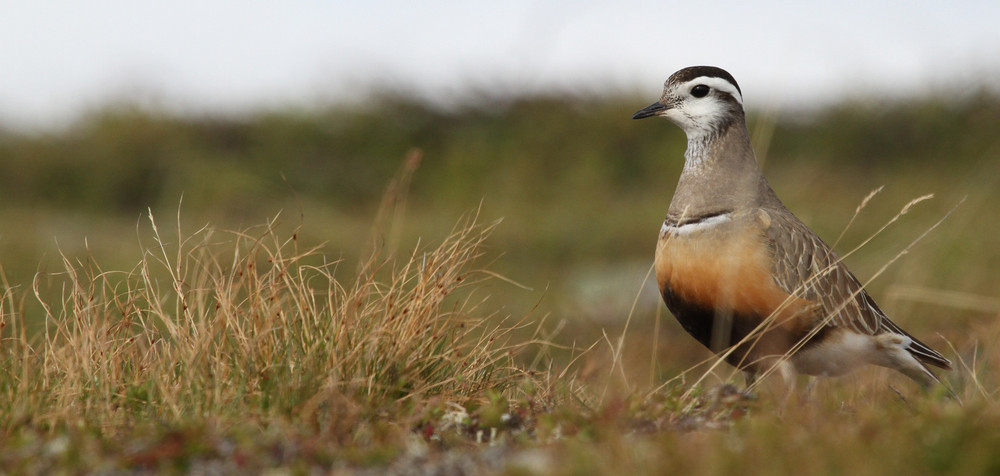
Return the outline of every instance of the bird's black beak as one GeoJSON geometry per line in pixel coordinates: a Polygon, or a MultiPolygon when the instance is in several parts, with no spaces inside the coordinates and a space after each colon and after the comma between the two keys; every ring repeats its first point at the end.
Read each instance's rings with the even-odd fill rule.
{"type": "Polygon", "coordinates": [[[671,107],[660,102],[656,102],[640,110],[633,114],[632,119],[640,119],[644,118],[658,115],[662,112],[670,108],[671,107]]]}

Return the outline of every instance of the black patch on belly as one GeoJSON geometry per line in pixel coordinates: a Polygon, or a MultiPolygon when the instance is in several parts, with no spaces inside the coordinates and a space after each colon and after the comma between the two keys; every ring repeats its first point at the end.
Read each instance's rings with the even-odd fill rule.
{"type": "MultiPolygon", "coordinates": [[[[754,313],[749,314],[722,310],[707,309],[682,300],[668,290],[663,291],[663,298],[669,310],[685,330],[700,343],[713,352],[718,354],[739,343],[754,331],[767,316],[754,313]]],[[[742,370],[758,372],[757,363],[760,358],[768,356],[782,355],[807,336],[810,329],[805,329],[800,332],[792,332],[782,327],[774,327],[741,345],[725,359],[728,363],[742,370]]],[[[807,348],[822,340],[826,331],[825,327],[811,337],[802,345],[800,350],[807,348]]]]}

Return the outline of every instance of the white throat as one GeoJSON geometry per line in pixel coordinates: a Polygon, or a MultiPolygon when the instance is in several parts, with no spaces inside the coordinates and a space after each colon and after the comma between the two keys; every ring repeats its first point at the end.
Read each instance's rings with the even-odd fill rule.
{"type": "Polygon", "coordinates": [[[693,137],[689,133],[687,148],[684,154],[685,159],[682,174],[689,173],[701,173],[705,167],[706,158],[708,150],[708,145],[711,139],[710,134],[703,134],[693,137]]]}

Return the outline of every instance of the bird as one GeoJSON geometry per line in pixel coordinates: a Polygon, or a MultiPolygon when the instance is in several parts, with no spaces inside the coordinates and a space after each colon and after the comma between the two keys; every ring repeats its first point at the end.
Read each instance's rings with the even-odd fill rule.
{"type": "Polygon", "coordinates": [[[786,207],[769,184],[757,162],[746,123],[742,92],[732,74],[715,66],[691,66],[675,72],[665,82],[661,99],[633,114],[632,118],[664,117],[682,129],[688,138],[683,167],[659,235],[655,252],[654,267],[659,290],[668,309],[690,335],[744,373],[749,389],[759,377],[776,371],[790,384],[801,374],[817,377],[841,376],[868,364],[897,370],[927,390],[941,383],[928,366],[951,370],[951,361],[895,324],[878,305],[832,249],[786,207]]]}

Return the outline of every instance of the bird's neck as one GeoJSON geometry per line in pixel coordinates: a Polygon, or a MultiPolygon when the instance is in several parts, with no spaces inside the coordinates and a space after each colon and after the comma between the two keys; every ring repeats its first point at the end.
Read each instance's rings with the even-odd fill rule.
{"type": "Polygon", "coordinates": [[[685,153],[685,163],[668,212],[668,219],[680,220],[723,212],[772,205],[780,206],[780,202],[768,184],[756,160],[744,121],[735,121],[725,129],[713,134],[697,136],[688,135],[688,147],[685,153]]]}

